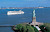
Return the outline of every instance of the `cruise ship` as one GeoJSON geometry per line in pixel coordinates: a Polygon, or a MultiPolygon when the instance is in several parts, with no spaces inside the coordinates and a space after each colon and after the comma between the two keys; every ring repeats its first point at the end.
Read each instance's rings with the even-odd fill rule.
{"type": "Polygon", "coordinates": [[[8,10],[7,15],[13,15],[20,14],[24,14],[24,12],[20,10],[18,11],[9,11],[8,10]]]}

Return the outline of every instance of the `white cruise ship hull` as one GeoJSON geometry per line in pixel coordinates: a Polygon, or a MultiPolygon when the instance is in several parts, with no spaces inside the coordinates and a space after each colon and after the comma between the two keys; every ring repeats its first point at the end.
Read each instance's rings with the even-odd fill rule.
{"type": "Polygon", "coordinates": [[[13,15],[20,14],[24,14],[24,12],[22,11],[9,11],[8,10],[7,15],[13,15]]]}
{"type": "Polygon", "coordinates": [[[23,13],[7,13],[7,15],[12,15],[21,14],[25,14],[23,13]]]}

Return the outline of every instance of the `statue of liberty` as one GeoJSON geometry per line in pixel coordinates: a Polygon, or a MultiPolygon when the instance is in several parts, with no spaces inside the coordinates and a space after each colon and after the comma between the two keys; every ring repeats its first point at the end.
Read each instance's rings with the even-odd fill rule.
{"type": "Polygon", "coordinates": [[[39,24],[43,25],[43,23],[37,22],[36,21],[36,15],[35,17],[36,13],[35,15],[35,10],[33,10],[33,17],[31,25],[34,25],[34,27],[37,25],[41,25],[39,24]]]}
{"type": "Polygon", "coordinates": [[[35,9],[33,12],[33,17],[35,17],[35,9]]]}

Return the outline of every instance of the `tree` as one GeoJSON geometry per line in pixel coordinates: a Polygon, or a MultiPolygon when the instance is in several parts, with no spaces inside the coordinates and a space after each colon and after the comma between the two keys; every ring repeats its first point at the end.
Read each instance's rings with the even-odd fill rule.
{"type": "Polygon", "coordinates": [[[34,27],[32,27],[28,24],[19,24],[14,27],[15,28],[16,28],[15,32],[35,32],[33,28],[34,27]]]}
{"type": "Polygon", "coordinates": [[[35,28],[32,24],[33,29],[34,27],[35,32],[39,32],[36,27],[35,28]]]}
{"type": "Polygon", "coordinates": [[[43,32],[49,32],[48,26],[47,28],[45,25],[41,25],[40,28],[42,31],[43,32]],[[44,27],[45,27],[45,28],[44,29],[44,27]]]}

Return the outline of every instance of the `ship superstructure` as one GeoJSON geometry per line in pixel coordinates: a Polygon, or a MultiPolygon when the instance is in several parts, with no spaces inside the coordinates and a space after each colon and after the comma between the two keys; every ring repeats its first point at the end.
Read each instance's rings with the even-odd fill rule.
{"type": "Polygon", "coordinates": [[[8,10],[7,15],[11,15],[20,14],[24,14],[24,12],[20,10],[18,11],[9,11],[8,10]]]}

